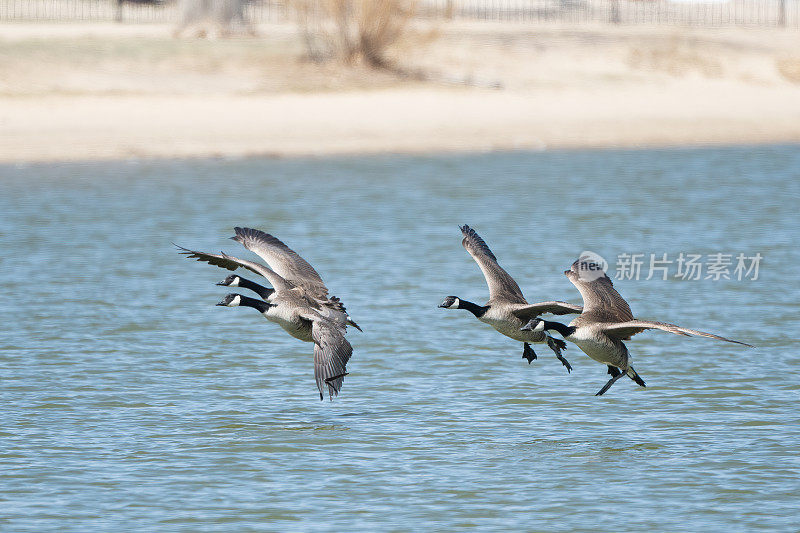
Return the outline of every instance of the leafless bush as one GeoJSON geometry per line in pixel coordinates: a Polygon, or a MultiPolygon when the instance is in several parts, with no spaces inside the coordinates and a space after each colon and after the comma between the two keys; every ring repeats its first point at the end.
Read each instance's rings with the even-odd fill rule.
{"type": "Polygon", "coordinates": [[[380,68],[388,68],[393,67],[387,53],[408,31],[410,21],[416,9],[416,0],[295,0],[294,6],[304,38],[308,55],[312,59],[318,61],[334,59],[350,64],[362,61],[371,67],[380,68]]]}

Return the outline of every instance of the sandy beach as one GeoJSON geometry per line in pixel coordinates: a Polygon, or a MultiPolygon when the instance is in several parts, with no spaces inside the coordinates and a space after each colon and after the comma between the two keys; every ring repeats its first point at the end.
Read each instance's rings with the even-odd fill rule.
{"type": "Polygon", "coordinates": [[[160,157],[193,157],[263,155],[288,156],[356,153],[462,151],[800,142],[800,32],[769,30],[585,26],[576,27],[457,22],[440,25],[396,52],[397,61],[408,69],[430,74],[429,81],[413,81],[359,67],[346,69],[303,61],[300,41],[292,25],[261,26],[258,37],[215,41],[171,38],[169,26],[94,24],[36,25],[8,24],[0,28],[0,162],[65,161],[160,157]]]}

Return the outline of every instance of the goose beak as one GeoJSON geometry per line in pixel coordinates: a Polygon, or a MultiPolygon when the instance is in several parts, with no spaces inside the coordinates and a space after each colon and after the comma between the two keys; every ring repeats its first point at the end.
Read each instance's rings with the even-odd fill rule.
{"type": "Polygon", "coordinates": [[[218,286],[227,286],[223,280],[222,282],[219,282],[215,284],[218,286]]]}
{"type": "Polygon", "coordinates": [[[444,308],[447,306],[442,305],[444,304],[440,304],[436,307],[440,308],[444,308]]]}
{"type": "Polygon", "coordinates": [[[570,275],[568,274],[572,271],[570,270],[565,270],[564,273],[566,275],[570,275]]]}
{"type": "Polygon", "coordinates": [[[227,305],[223,302],[222,302],[215,304],[215,306],[225,306],[227,305]]]}
{"type": "Polygon", "coordinates": [[[520,331],[535,331],[537,326],[543,322],[539,318],[535,318],[530,320],[521,328],[520,327],[520,331]]]}

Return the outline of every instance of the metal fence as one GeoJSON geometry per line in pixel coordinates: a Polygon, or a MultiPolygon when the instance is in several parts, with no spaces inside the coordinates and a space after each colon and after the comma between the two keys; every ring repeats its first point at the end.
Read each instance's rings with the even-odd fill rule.
{"type": "Polygon", "coordinates": [[[701,26],[730,26],[787,27],[800,28],[800,0],[537,0],[435,0],[424,3],[434,7],[434,12],[440,15],[462,18],[499,21],[584,23],[603,22],[622,24],[684,25],[701,26]]]}
{"type": "MultiPolygon", "coordinates": [[[[800,0],[423,0],[418,3],[419,15],[424,17],[500,21],[571,23],[595,23],[716,26],[782,27],[800,29],[800,0]]],[[[118,5],[117,0],[0,0],[0,21],[108,21],[119,20],[132,23],[172,23],[178,20],[179,10],[175,0],[157,3],[124,2],[118,5]]],[[[254,0],[247,4],[246,15],[254,23],[281,22],[293,19],[290,0],[254,0]]]]}
{"type": "MultiPolygon", "coordinates": [[[[151,1],[85,0],[0,0],[0,21],[39,22],[94,22],[113,21],[131,23],[175,23],[179,20],[180,12],[177,0],[151,1]]],[[[281,22],[290,20],[291,14],[286,2],[281,2],[266,0],[257,0],[246,3],[245,14],[248,19],[256,23],[281,22]]]]}

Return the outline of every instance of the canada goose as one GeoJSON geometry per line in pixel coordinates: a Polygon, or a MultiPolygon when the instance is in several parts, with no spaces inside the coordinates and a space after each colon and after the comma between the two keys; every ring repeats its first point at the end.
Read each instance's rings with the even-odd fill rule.
{"type": "Polygon", "coordinates": [[[242,287],[254,291],[265,301],[269,299],[275,292],[275,290],[261,285],[245,278],[243,278],[235,274],[227,276],[222,282],[216,283],[219,286],[242,287]]]}
{"type": "MultiPolygon", "coordinates": [[[[216,254],[195,251],[176,245],[180,252],[188,257],[230,270],[242,267],[267,278],[274,289],[266,288],[237,276],[238,283],[247,282],[243,287],[251,289],[260,294],[272,290],[284,290],[299,288],[319,305],[318,311],[327,317],[362,330],[347,314],[344,306],[336,296],[328,296],[328,289],[315,269],[300,256],[276,237],[255,229],[235,227],[236,236],[230,238],[241,243],[245,248],[255,253],[267,262],[268,267],[259,263],[237,258],[224,253],[216,254]]],[[[236,281],[230,277],[219,284],[236,281]]],[[[268,294],[265,300],[274,297],[268,294]]]]}
{"type": "Polygon", "coordinates": [[[596,263],[591,263],[583,257],[575,261],[569,270],[563,272],[580,292],[584,302],[583,312],[568,325],[533,318],[523,327],[523,331],[557,331],[566,339],[574,343],[591,358],[606,365],[611,378],[596,395],[603,395],[622,375],[627,375],[639,385],[645,387],[645,383],[631,365],[631,358],[623,340],[629,340],[633,335],[649,329],[658,329],[678,335],[690,336],[696,335],[752,347],[751,345],[712,334],[681,327],[674,324],[635,319],[628,304],[614,288],[611,280],[596,263]],[[584,274],[588,272],[592,272],[591,277],[584,274]]]}
{"type": "Polygon", "coordinates": [[[582,312],[582,307],[559,301],[551,301],[532,304],[527,303],[519,287],[512,277],[499,265],[496,258],[484,241],[471,227],[465,225],[460,227],[463,237],[462,244],[483,272],[489,289],[490,297],[486,305],[481,306],[455,296],[449,296],[438,306],[441,308],[469,310],[479,320],[488,324],[501,333],[513,339],[524,343],[523,356],[530,364],[537,356],[531,347],[531,343],[547,344],[570,373],[572,368],[568,361],[561,355],[561,350],[566,348],[566,343],[549,335],[543,331],[522,331],[520,328],[531,319],[545,313],[561,315],[582,312]]]}
{"type": "Polygon", "coordinates": [[[352,347],[345,337],[345,325],[323,316],[300,290],[277,291],[273,299],[269,302],[234,293],[228,295],[216,305],[230,307],[245,306],[257,309],[266,319],[278,324],[292,336],[303,341],[314,343],[314,355],[315,377],[322,401],[324,388],[327,385],[330,399],[340,391],[346,373],[346,365],[352,354],[352,347]]]}
{"type": "Polygon", "coordinates": [[[277,323],[292,336],[301,340],[315,343],[315,376],[321,399],[326,385],[331,398],[339,393],[346,371],[345,367],[352,353],[352,348],[345,338],[347,323],[361,330],[349,317],[339,299],[328,295],[328,289],[313,267],[277,238],[258,230],[236,227],[236,240],[265,260],[272,268],[259,263],[240,259],[223,253],[212,254],[190,250],[179,246],[181,253],[189,257],[231,270],[243,267],[267,278],[274,289],[270,289],[248,281],[249,286],[242,284],[243,278],[233,279],[227,278],[222,284],[251,288],[261,295],[266,294],[266,299],[260,300],[237,294],[230,294],[218,304],[231,307],[244,306],[256,308],[269,320],[277,323]]]}

